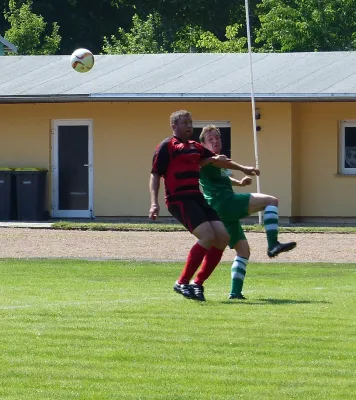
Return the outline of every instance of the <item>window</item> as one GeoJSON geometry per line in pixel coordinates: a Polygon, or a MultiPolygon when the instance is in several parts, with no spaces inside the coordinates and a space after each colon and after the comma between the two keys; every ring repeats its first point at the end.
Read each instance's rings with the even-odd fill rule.
{"type": "Polygon", "coordinates": [[[231,156],[231,130],[230,123],[226,121],[200,121],[198,122],[193,122],[193,133],[192,140],[199,141],[199,137],[203,127],[210,124],[214,125],[219,128],[221,134],[222,142],[222,154],[226,155],[229,159],[231,156]]]}
{"type": "Polygon", "coordinates": [[[339,173],[347,175],[356,175],[356,122],[348,122],[344,121],[341,125],[340,140],[340,164],[339,173]]]}

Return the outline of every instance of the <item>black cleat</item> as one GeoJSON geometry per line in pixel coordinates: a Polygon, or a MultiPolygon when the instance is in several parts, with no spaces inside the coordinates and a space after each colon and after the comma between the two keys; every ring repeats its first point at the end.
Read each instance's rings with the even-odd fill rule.
{"type": "Polygon", "coordinates": [[[177,282],[176,282],[173,288],[174,291],[182,295],[183,295],[183,297],[190,299],[195,298],[194,292],[190,284],[180,284],[177,282]]]}
{"type": "Polygon", "coordinates": [[[247,300],[247,298],[241,293],[239,294],[230,294],[228,298],[228,299],[232,299],[247,300]]]}
{"type": "Polygon", "coordinates": [[[280,254],[280,253],[289,251],[295,248],[296,246],[296,242],[291,242],[283,243],[277,242],[277,243],[273,248],[268,250],[267,253],[268,257],[272,258],[275,257],[280,254]]]}
{"type": "Polygon", "coordinates": [[[189,285],[192,288],[194,295],[193,299],[204,302],[205,301],[206,301],[204,294],[204,287],[201,285],[194,283],[193,283],[189,285]]]}

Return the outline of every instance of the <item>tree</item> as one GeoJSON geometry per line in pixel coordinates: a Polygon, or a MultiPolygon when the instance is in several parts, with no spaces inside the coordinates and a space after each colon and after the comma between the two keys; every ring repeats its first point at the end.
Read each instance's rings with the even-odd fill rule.
{"type": "Polygon", "coordinates": [[[173,41],[172,46],[173,52],[182,53],[199,52],[203,52],[197,48],[197,44],[201,36],[204,32],[202,28],[199,26],[186,25],[186,26],[180,29],[176,34],[173,41]]]}
{"type": "Polygon", "coordinates": [[[197,47],[205,52],[220,53],[246,52],[248,50],[246,48],[247,38],[243,36],[239,36],[239,32],[243,26],[237,24],[226,26],[226,32],[225,34],[226,40],[222,41],[217,38],[214,34],[208,31],[201,34],[199,39],[196,44],[197,47]]]}
{"type": "Polygon", "coordinates": [[[246,37],[239,37],[239,32],[242,26],[237,24],[226,27],[225,40],[221,41],[211,31],[204,31],[201,27],[197,26],[187,25],[177,32],[173,42],[169,43],[159,14],[157,13],[148,15],[147,20],[143,21],[136,13],[133,18],[133,25],[130,31],[126,32],[120,27],[118,31],[118,37],[112,35],[111,38],[104,37],[103,52],[107,54],[135,54],[177,52],[185,53],[194,52],[218,52],[225,53],[246,51],[245,47],[247,41],[246,37]]]}
{"type": "MultiPolygon", "coordinates": [[[[245,28],[245,8],[243,0],[196,0],[192,3],[179,0],[116,0],[122,5],[131,3],[141,23],[146,19],[147,14],[159,16],[160,22],[159,27],[155,26],[156,39],[160,45],[158,52],[192,52],[225,51],[229,52],[240,51],[244,46],[246,34],[245,28]],[[156,38],[159,31],[159,36],[164,36],[164,40],[156,38]]],[[[259,21],[255,14],[256,4],[261,0],[250,0],[251,21],[257,28],[259,21]]],[[[118,38],[122,41],[122,35],[124,31],[120,30],[118,38]]],[[[105,46],[108,51],[112,51],[107,45],[108,41],[106,37],[105,46]]],[[[131,29],[130,33],[135,34],[131,29]]]]}
{"type": "Polygon", "coordinates": [[[263,0],[258,7],[261,26],[257,33],[256,42],[262,45],[262,50],[266,51],[281,52],[304,51],[334,51],[355,49],[356,41],[356,16],[354,10],[354,0],[263,0]]]}
{"type": "Polygon", "coordinates": [[[113,34],[110,38],[104,37],[104,44],[102,49],[105,54],[137,54],[162,53],[167,52],[165,46],[167,45],[165,36],[162,30],[162,26],[160,16],[156,13],[154,14],[149,14],[145,22],[136,13],[132,19],[133,25],[130,31],[126,33],[123,28],[118,28],[118,38],[113,34]]]}
{"type": "MultiPolygon", "coordinates": [[[[102,51],[104,36],[112,45],[111,36],[122,39],[117,29],[122,29],[121,33],[130,33],[133,26],[132,18],[136,14],[142,22],[146,21],[148,15],[159,15],[160,21],[160,27],[156,29],[158,47],[158,51],[175,51],[184,52],[195,51],[200,52],[209,50],[196,47],[197,36],[202,32],[210,32],[221,42],[226,41],[226,27],[236,24],[245,26],[244,0],[196,0],[192,3],[179,0],[32,0],[32,12],[43,17],[43,20],[47,22],[46,35],[51,36],[48,27],[52,29],[52,24],[56,22],[60,27],[61,41],[59,54],[69,54],[78,47],[85,47],[97,54],[102,51]]],[[[255,4],[262,0],[249,0],[252,25],[257,29],[259,21],[256,17],[255,4]]],[[[11,26],[6,19],[0,17],[0,35],[4,33],[11,26]]],[[[0,10],[7,6],[9,0],[0,0],[0,10]]],[[[15,0],[18,8],[28,0],[15,0]]],[[[246,36],[244,28],[239,32],[246,36]]]]}
{"type": "MultiPolygon", "coordinates": [[[[138,16],[146,15],[153,10],[161,15],[162,22],[166,32],[172,32],[170,38],[174,39],[177,32],[183,29],[187,26],[199,27],[204,31],[210,31],[220,40],[225,40],[226,27],[233,24],[245,25],[245,5],[243,0],[196,0],[192,2],[188,1],[174,0],[134,0],[135,6],[138,16]]],[[[257,28],[258,19],[255,20],[254,11],[256,7],[255,5],[262,0],[249,0],[250,5],[251,17],[253,20],[253,25],[257,28]]],[[[129,2],[129,0],[123,0],[121,1],[129,2]]]]}
{"type": "Polygon", "coordinates": [[[46,21],[50,24],[56,21],[60,26],[60,32],[62,37],[60,54],[70,54],[76,49],[82,47],[90,49],[95,54],[100,53],[102,46],[104,36],[109,36],[116,32],[119,26],[127,31],[132,26],[132,16],[135,14],[134,5],[135,0],[33,0],[33,12],[42,15],[46,21]]]}
{"type": "Polygon", "coordinates": [[[32,13],[32,0],[28,0],[18,8],[16,4],[15,0],[9,0],[9,11],[4,13],[5,19],[10,23],[11,28],[5,32],[6,39],[16,45],[18,49],[18,54],[26,55],[45,54],[55,54],[59,48],[61,39],[59,32],[59,27],[57,23],[53,23],[52,27],[52,31],[50,35],[45,35],[45,32],[47,24],[44,20],[43,17],[32,13]]]}

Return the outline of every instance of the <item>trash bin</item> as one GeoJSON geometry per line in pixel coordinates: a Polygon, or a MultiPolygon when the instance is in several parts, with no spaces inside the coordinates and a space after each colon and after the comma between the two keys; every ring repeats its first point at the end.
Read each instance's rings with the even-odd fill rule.
{"type": "Polygon", "coordinates": [[[40,168],[16,168],[14,172],[16,178],[17,208],[18,220],[25,221],[38,221],[46,219],[48,214],[45,209],[46,197],[46,186],[47,170],[40,168]]]}
{"type": "Polygon", "coordinates": [[[16,197],[15,184],[13,172],[13,168],[0,167],[0,221],[7,221],[15,218],[16,204],[16,197]]]}

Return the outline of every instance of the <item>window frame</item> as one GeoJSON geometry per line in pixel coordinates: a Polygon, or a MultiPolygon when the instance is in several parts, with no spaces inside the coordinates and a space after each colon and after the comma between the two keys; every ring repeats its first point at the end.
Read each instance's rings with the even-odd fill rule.
{"type": "Polygon", "coordinates": [[[339,134],[339,174],[344,175],[356,175],[356,168],[345,168],[345,135],[346,129],[344,129],[350,127],[352,128],[356,128],[356,120],[344,120],[346,121],[341,121],[340,125],[339,134]]]}
{"type": "Polygon", "coordinates": [[[231,128],[231,124],[230,121],[225,121],[213,120],[203,121],[199,120],[197,121],[193,121],[193,128],[202,128],[205,126],[210,125],[214,125],[220,128],[231,128]]]}

